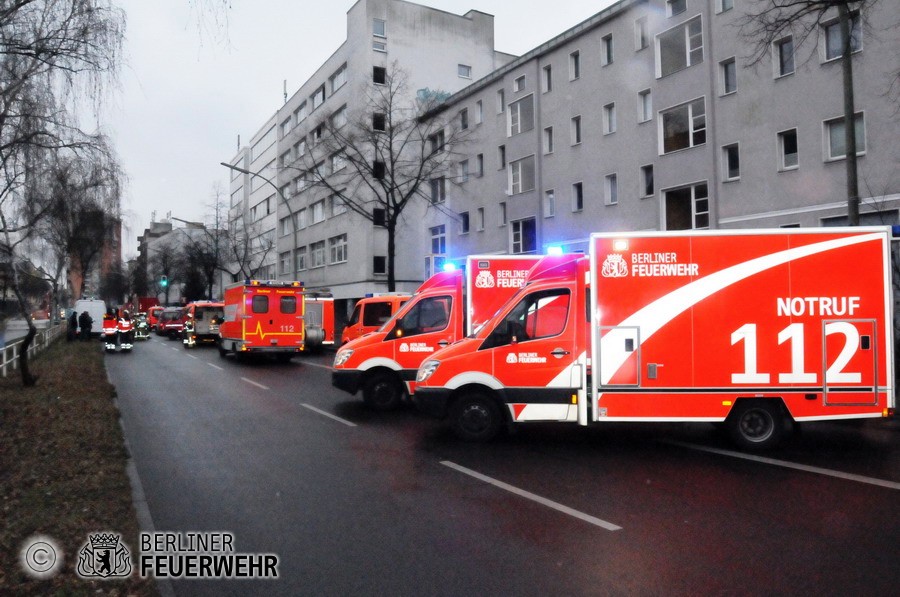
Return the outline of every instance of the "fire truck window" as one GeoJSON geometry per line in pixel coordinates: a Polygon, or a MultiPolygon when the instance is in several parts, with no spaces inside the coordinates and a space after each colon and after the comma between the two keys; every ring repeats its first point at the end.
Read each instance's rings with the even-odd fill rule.
{"type": "Polygon", "coordinates": [[[253,313],[268,313],[269,307],[269,301],[268,296],[264,295],[256,295],[252,297],[252,304],[251,309],[253,313]]]}
{"type": "MultiPolygon", "coordinates": [[[[198,321],[202,321],[204,318],[204,311],[201,309],[197,309],[195,315],[194,313],[193,317],[198,321]]],[[[189,312],[188,317],[192,316],[190,313],[189,312]]]]}
{"type": "Polygon", "coordinates": [[[368,326],[380,326],[390,319],[391,313],[391,307],[390,303],[384,302],[378,303],[371,303],[365,306],[363,318],[363,325],[368,326]]]}
{"type": "Polygon", "coordinates": [[[292,314],[296,313],[297,309],[297,302],[296,297],[292,296],[284,296],[286,297],[281,297],[280,302],[281,313],[286,314],[292,314]]]}
{"type": "Polygon", "coordinates": [[[402,331],[402,336],[411,336],[425,333],[441,331],[449,325],[449,314],[451,310],[452,300],[450,296],[424,298],[413,306],[396,326],[402,331]]]}
{"type": "Polygon", "coordinates": [[[354,325],[359,322],[360,308],[361,308],[358,303],[354,308],[354,309],[348,321],[348,326],[354,325]]]}

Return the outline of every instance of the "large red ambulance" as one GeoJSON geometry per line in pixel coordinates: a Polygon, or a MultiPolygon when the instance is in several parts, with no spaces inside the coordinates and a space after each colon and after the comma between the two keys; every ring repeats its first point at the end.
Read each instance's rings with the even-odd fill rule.
{"type": "Polygon", "coordinates": [[[422,284],[416,292],[379,331],[358,338],[341,347],[335,357],[332,385],[353,395],[361,389],[366,403],[380,411],[398,407],[415,389],[415,376],[420,363],[440,348],[455,342],[474,330],[491,316],[522,285],[529,270],[537,261],[537,256],[490,255],[468,257],[464,270],[439,272],[422,284]]]}
{"type": "Polygon", "coordinates": [[[225,357],[230,351],[239,358],[249,354],[271,354],[281,361],[287,362],[296,354],[304,351],[304,295],[302,283],[294,281],[272,281],[247,280],[224,288],[224,321],[220,324],[218,347],[220,356],[225,357]]]}
{"type": "Polygon", "coordinates": [[[573,255],[546,258],[533,268],[524,287],[476,335],[432,355],[419,369],[415,401],[421,409],[441,417],[449,415],[457,435],[470,440],[489,440],[506,422],[555,421],[586,424],[607,421],[689,421],[724,422],[737,445],[750,450],[776,445],[791,429],[794,422],[890,416],[895,408],[889,227],[845,228],[595,234],[590,237],[590,259],[573,255]]]}

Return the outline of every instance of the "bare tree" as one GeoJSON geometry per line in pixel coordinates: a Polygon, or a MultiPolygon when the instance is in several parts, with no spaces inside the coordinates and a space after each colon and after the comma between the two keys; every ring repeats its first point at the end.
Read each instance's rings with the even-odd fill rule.
{"type": "Polygon", "coordinates": [[[395,265],[398,226],[405,209],[418,197],[432,205],[432,196],[440,202],[447,169],[460,157],[456,149],[463,144],[469,131],[455,123],[444,123],[438,118],[423,118],[448,95],[440,93],[412,95],[408,87],[408,74],[395,63],[383,72],[384,85],[365,85],[367,100],[364,108],[355,113],[335,113],[320,121],[313,128],[314,147],[286,168],[297,172],[314,189],[320,189],[335,202],[375,225],[382,226],[387,230],[387,263],[388,291],[394,291],[396,286],[395,265]]]}
{"type": "Polygon", "coordinates": [[[269,255],[275,248],[275,239],[263,233],[259,222],[251,222],[248,214],[244,213],[229,222],[227,232],[222,238],[222,246],[224,253],[222,260],[221,270],[229,274],[233,279],[242,278],[252,278],[256,276],[269,255]]]}
{"type": "Polygon", "coordinates": [[[825,29],[837,15],[839,25],[844,117],[844,138],[846,153],[846,180],[848,204],[848,217],[850,225],[858,225],[860,203],[857,164],[857,154],[852,52],[858,47],[859,37],[866,16],[870,9],[882,0],[754,0],[748,3],[746,15],[739,21],[742,36],[752,44],[751,65],[759,65],[766,56],[770,55],[778,42],[790,36],[792,40],[791,53],[805,45],[809,53],[807,60],[816,54],[821,34],[825,36],[825,29]]]}
{"type": "Polygon", "coordinates": [[[177,282],[180,278],[182,270],[182,256],[178,250],[172,244],[166,243],[160,243],[149,257],[149,268],[152,278],[155,282],[158,292],[164,294],[164,304],[168,305],[169,301],[172,284],[177,282]],[[163,279],[165,276],[166,283],[164,287],[161,286],[159,281],[163,279]]]}

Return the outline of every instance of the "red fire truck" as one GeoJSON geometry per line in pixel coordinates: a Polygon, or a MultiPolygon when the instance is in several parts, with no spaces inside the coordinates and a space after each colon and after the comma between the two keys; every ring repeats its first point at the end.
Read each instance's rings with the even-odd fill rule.
{"type": "Polygon", "coordinates": [[[249,354],[262,354],[273,355],[280,361],[287,362],[296,354],[304,351],[304,294],[301,282],[247,280],[224,288],[224,320],[219,326],[218,348],[220,356],[224,357],[231,351],[238,359],[249,354]]]}
{"type": "Polygon", "coordinates": [[[493,255],[468,257],[464,270],[439,272],[422,284],[416,292],[379,331],[360,337],[342,346],[335,356],[332,385],[353,394],[362,389],[364,401],[375,409],[388,410],[398,407],[415,389],[415,373],[420,364],[437,350],[458,340],[474,330],[491,316],[522,285],[529,270],[538,258],[534,256],[493,255]]]}
{"type": "Polygon", "coordinates": [[[490,440],[506,422],[555,421],[581,424],[609,421],[700,421],[724,423],[736,444],[748,450],[776,445],[797,422],[890,416],[895,408],[889,227],[858,228],[795,229],[666,233],[593,234],[590,239],[590,258],[572,255],[545,258],[530,271],[527,283],[476,335],[432,355],[418,370],[416,405],[440,418],[449,415],[457,435],[470,440],[490,440]]]}

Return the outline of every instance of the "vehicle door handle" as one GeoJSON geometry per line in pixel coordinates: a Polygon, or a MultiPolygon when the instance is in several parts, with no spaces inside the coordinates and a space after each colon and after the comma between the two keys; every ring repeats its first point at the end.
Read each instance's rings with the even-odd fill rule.
{"type": "Polygon", "coordinates": [[[448,340],[441,340],[436,343],[440,346],[443,347],[449,346],[448,345],[450,344],[448,340]]]}
{"type": "Polygon", "coordinates": [[[553,356],[558,357],[566,356],[570,354],[570,352],[560,348],[558,348],[553,350],[550,354],[553,356]]]}

